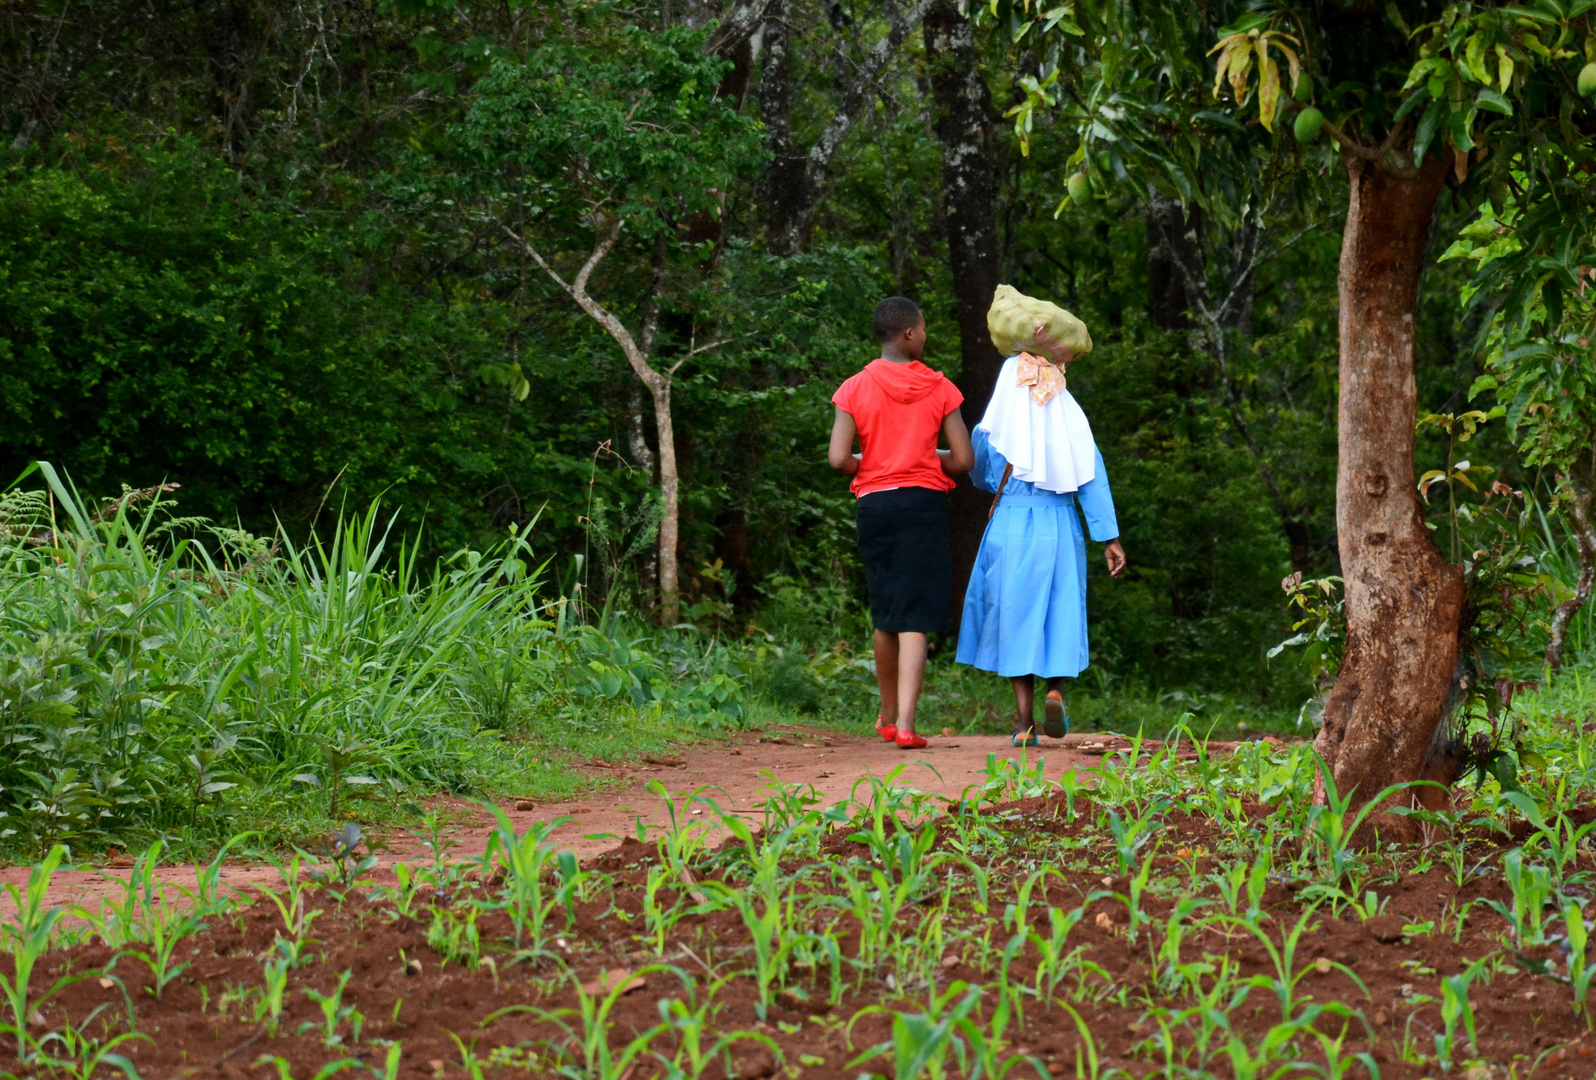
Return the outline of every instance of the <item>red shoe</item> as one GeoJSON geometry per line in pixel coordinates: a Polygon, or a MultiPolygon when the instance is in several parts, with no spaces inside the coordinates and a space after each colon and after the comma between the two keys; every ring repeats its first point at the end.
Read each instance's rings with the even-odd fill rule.
{"type": "Polygon", "coordinates": [[[880,723],[881,717],[878,713],[877,721],[875,729],[882,738],[884,742],[891,743],[895,742],[897,738],[897,730],[895,725],[890,724],[884,725],[880,723]]]}
{"type": "Polygon", "coordinates": [[[926,739],[911,731],[899,730],[896,734],[896,743],[900,749],[916,749],[925,747],[929,744],[926,739]]]}

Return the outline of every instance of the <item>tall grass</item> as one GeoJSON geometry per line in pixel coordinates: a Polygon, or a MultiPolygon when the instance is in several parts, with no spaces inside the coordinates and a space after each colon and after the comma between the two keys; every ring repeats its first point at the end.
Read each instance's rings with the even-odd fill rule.
{"type": "MultiPolygon", "coordinates": [[[[1551,602],[1553,607],[1564,598],[1573,596],[1580,577],[1578,546],[1567,519],[1561,515],[1549,515],[1543,505],[1536,504],[1536,511],[1539,537],[1542,547],[1538,557],[1539,568],[1557,582],[1560,594],[1551,602]]],[[[1565,644],[1565,655],[1570,658],[1591,656],[1592,645],[1596,645],[1596,602],[1585,604],[1569,622],[1565,644]]]]}
{"type": "Polygon", "coordinates": [[[40,852],[56,841],[92,846],[126,845],[140,836],[173,832],[219,840],[245,824],[287,836],[333,818],[414,813],[421,795],[512,786],[530,769],[558,770],[556,761],[513,752],[518,727],[551,710],[602,718],[726,719],[738,713],[739,688],[730,674],[671,665],[609,627],[556,626],[528,534],[513,532],[493,551],[466,551],[425,567],[377,507],[337,521],[324,537],[297,544],[282,530],[266,539],[171,515],[159,491],[131,493],[96,510],[48,464],[38,465],[43,490],[8,494],[0,504],[0,830],[7,843],[40,852]]]}

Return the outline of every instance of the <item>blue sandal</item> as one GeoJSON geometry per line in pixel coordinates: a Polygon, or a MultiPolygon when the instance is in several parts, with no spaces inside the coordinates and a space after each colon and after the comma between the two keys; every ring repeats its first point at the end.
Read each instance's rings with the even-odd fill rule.
{"type": "Polygon", "coordinates": [[[1031,747],[1035,747],[1039,745],[1039,741],[1033,730],[1026,739],[1022,740],[1020,733],[1017,732],[1011,735],[1011,744],[1014,748],[1031,747]]]}

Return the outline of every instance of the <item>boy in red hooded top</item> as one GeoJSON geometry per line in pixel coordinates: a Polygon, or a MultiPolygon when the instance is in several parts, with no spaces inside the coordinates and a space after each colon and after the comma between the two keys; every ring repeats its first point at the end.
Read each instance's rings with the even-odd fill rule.
{"type": "Polygon", "coordinates": [[[926,666],[928,633],[948,631],[952,578],[945,494],[955,486],[952,476],[970,471],[975,461],[971,441],[959,411],[963,396],[944,375],[920,363],[926,340],[924,319],[915,303],[896,296],[883,301],[875,310],[874,325],[882,356],[845,382],[832,398],[837,410],[828,456],[831,467],[853,478],[850,488],[857,497],[857,538],[869,590],[881,711],[876,727],[883,739],[904,748],[924,747],[927,741],[915,733],[915,713],[926,666]],[[946,438],[948,449],[938,450],[938,434],[946,438]],[[861,453],[852,452],[857,435],[861,453]]]}

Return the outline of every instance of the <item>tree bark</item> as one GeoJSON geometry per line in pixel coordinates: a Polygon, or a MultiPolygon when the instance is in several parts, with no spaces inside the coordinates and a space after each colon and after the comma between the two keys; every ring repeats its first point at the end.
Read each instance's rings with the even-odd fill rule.
{"type": "MultiPolygon", "coordinates": [[[[893,7],[888,10],[889,31],[863,58],[822,133],[800,161],[784,167],[779,160],[772,167],[792,169],[792,174],[782,177],[782,206],[772,207],[771,248],[778,255],[789,256],[799,251],[806,241],[814,212],[825,189],[831,161],[867,103],[884,68],[902,42],[921,22],[935,0],[915,0],[908,8],[900,13],[893,7]]],[[[767,53],[767,70],[774,56],[767,53]]]]}
{"type": "Polygon", "coordinates": [[[1149,314],[1154,325],[1167,332],[1191,329],[1190,312],[1196,304],[1186,286],[1186,267],[1201,266],[1206,262],[1201,241],[1203,230],[1201,210],[1195,203],[1187,210],[1177,199],[1156,192],[1149,201],[1146,217],[1147,227],[1147,261],[1149,285],[1149,314]]]}
{"type": "Polygon", "coordinates": [[[763,34],[759,94],[761,115],[771,156],[766,166],[762,187],[769,233],[772,237],[784,235],[797,217],[803,171],[803,156],[794,150],[791,134],[791,47],[783,0],[773,5],[763,34]]]}
{"type": "Polygon", "coordinates": [[[634,381],[628,384],[627,415],[627,430],[628,448],[632,458],[633,465],[642,470],[652,483],[655,467],[655,456],[646,439],[642,389],[639,384],[634,381]]]}
{"type": "MultiPolygon", "coordinates": [[[[985,318],[1001,275],[1001,255],[995,207],[997,164],[992,135],[996,116],[976,50],[973,27],[948,0],[939,0],[926,14],[922,29],[930,82],[937,110],[934,128],[942,147],[943,211],[960,336],[961,372],[956,384],[965,398],[961,411],[967,426],[973,429],[984,413],[1004,358],[991,342],[985,318]]],[[[951,498],[950,535],[953,565],[952,624],[956,632],[962,612],[963,598],[985,527],[992,497],[961,476],[951,498]]]]}
{"type": "MultiPolygon", "coordinates": [[[[1444,745],[1449,692],[1457,662],[1464,589],[1462,570],[1447,563],[1426,527],[1415,485],[1413,448],[1416,413],[1414,338],[1418,288],[1427,236],[1446,166],[1434,155],[1412,179],[1402,179],[1364,160],[1348,157],[1351,193],[1340,265],[1340,378],[1337,530],[1345,583],[1347,627],[1346,652],[1315,744],[1339,793],[1354,791],[1354,805],[1367,803],[1389,784],[1420,779],[1453,780],[1444,745]]],[[[1382,814],[1374,824],[1387,836],[1405,837],[1414,830],[1409,820],[1382,814]]],[[[1438,790],[1420,787],[1397,799],[1438,805],[1438,790]]],[[[1316,783],[1316,798],[1324,799],[1324,775],[1316,783]]]]}
{"type": "Polygon", "coordinates": [[[768,18],[774,17],[773,9],[779,8],[780,0],[747,0],[743,3],[732,5],[707,43],[707,51],[719,54],[750,38],[768,18]]]}

